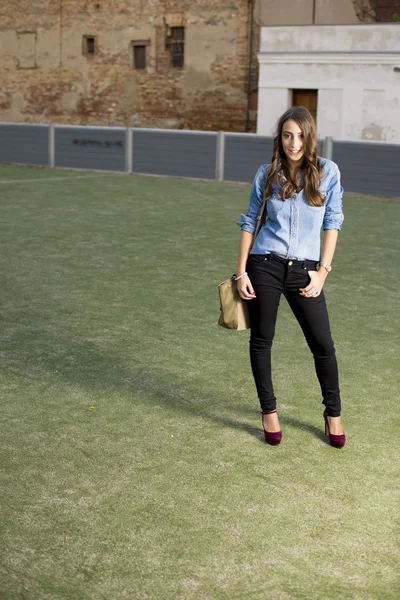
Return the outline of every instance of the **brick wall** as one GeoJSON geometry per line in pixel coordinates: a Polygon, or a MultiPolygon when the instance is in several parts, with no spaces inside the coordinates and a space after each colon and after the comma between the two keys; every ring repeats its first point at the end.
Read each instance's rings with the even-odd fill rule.
{"type": "MultiPolygon", "coordinates": [[[[7,121],[129,125],[135,126],[235,131],[254,130],[256,122],[257,55],[260,26],[287,18],[287,12],[280,13],[284,0],[253,0],[253,46],[249,89],[249,49],[251,0],[87,0],[8,0],[3,4],[0,26],[0,64],[2,84],[0,88],[0,120],[7,121]],[[184,68],[171,67],[170,34],[177,27],[184,27],[184,68]],[[145,43],[146,69],[133,69],[133,43],[145,43]],[[93,36],[95,40],[95,54],[85,54],[84,36],[93,36]],[[253,92],[251,109],[248,113],[248,91],[253,92]]],[[[289,14],[296,22],[307,24],[313,0],[297,0],[289,14]]],[[[333,5],[337,14],[338,1],[343,5],[343,11],[357,19],[351,0],[324,0],[323,7],[333,5]]]]}
{"type": "Polygon", "coordinates": [[[9,0],[3,11],[0,31],[2,83],[0,94],[0,119],[9,121],[114,124],[183,128],[243,130],[246,117],[248,57],[248,1],[244,0],[218,2],[214,0],[175,1],[171,0],[56,0],[37,0],[33,3],[25,0],[9,0]],[[185,27],[184,68],[172,67],[167,35],[171,27],[185,27]],[[146,41],[147,69],[137,70],[132,68],[132,41],[146,41]],[[95,36],[96,52],[92,55],[82,54],[82,40],[84,35],[95,36]]]}

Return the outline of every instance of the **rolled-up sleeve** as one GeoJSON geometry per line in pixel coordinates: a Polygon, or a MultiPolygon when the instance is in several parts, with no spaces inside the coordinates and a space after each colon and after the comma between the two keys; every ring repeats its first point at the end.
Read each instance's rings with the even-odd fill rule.
{"type": "Polygon", "coordinates": [[[330,229],[341,230],[344,218],[342,207],[343,188],[342,188],[340,180],[340,173],[336,164],[334,167],[333,174],[328,187],[325,200],[326,206],[323,222],[323,229],[330,229]]]}
{"type": "Polygon", "coordinates": [[[239,221],[236,222],[241,228],[244,231],[254,234],[256,229],[258,216],[261,208],[264,192],[267,165],[261,165],[257,171],[252,185],[248,207],[246,214],[241,214],[239,221]]]}

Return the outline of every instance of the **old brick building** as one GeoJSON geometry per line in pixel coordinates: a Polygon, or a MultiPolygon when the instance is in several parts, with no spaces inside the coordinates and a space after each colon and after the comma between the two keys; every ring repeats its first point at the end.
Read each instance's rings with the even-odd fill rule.
{"type": "Polygon", "coordinates": [[[0,121],[7,121],[129,125],[133,126],[237,131],[254,130],[256,121],[259,32],[262,25],[326,23],[352,23],[375,20],[374,3],[366,0],[36,0],[9,0],[0,7],[0,121]]]}

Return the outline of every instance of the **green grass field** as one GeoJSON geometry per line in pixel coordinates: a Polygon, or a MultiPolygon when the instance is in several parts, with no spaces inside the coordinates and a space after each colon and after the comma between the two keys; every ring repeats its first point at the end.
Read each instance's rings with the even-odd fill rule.
{"type": "Polygon", "coordinates": [[[56,170],[2,165],[0,169],[1,287],[0,600],[207,600],[298,600],[396,600],[400,597],[398,527],[399,493],[399,383],[398,274],[400,203],[396,200],[345,196],[345,221],[331,273],[325,287],[339,364],[347,445],[342,451],[331,448],[323,437],[322,404],[312,359],[293,316],[282,300],[274,349],[274,378],[284,439],[280,447],[264,445],[259,409],[248,361],[248,333],[218,329],[217,284],[233,273],[240,230],[234,223],[247,206],[249,186],[173,179],[56,170]]]}

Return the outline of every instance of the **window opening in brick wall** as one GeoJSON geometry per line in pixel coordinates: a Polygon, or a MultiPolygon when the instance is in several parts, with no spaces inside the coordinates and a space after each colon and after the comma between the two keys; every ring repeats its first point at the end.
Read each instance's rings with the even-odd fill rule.
{"type": "Polygon", "coordinates": [[[150,44],[150,39],[146,40],[137,40],[131,42],[131,65],[133,69],[147,69],[147,48],[150,44]]]}
{"type": "Polygon", "coordinates": [[[145,69],[146,67],[146,46],[140,46],[138,45],[133,47],[134,53],[134,68],[137,69],[145,69]]]}
{"type": "Polygon", "coordinates": [[[86,35],[84,36],[83,37],[83,54],[90,55],[91,55],[95,54],[97,49],[96,38],[95,36],[86,35]]]}
{"type": "Polygon", "coordinates": [[[18,68],[23,69],[31,69],[36,67],[36,32],[19,32],[18,35],[18,68]]]}
{"type": "Polygon", "coordinates": [[[169,50],[170,54],[171,66],[173,67],[180,68],[184,66],[184,27],[171,27],[168,32],[167,42],[167,46],[169,50]]]}

